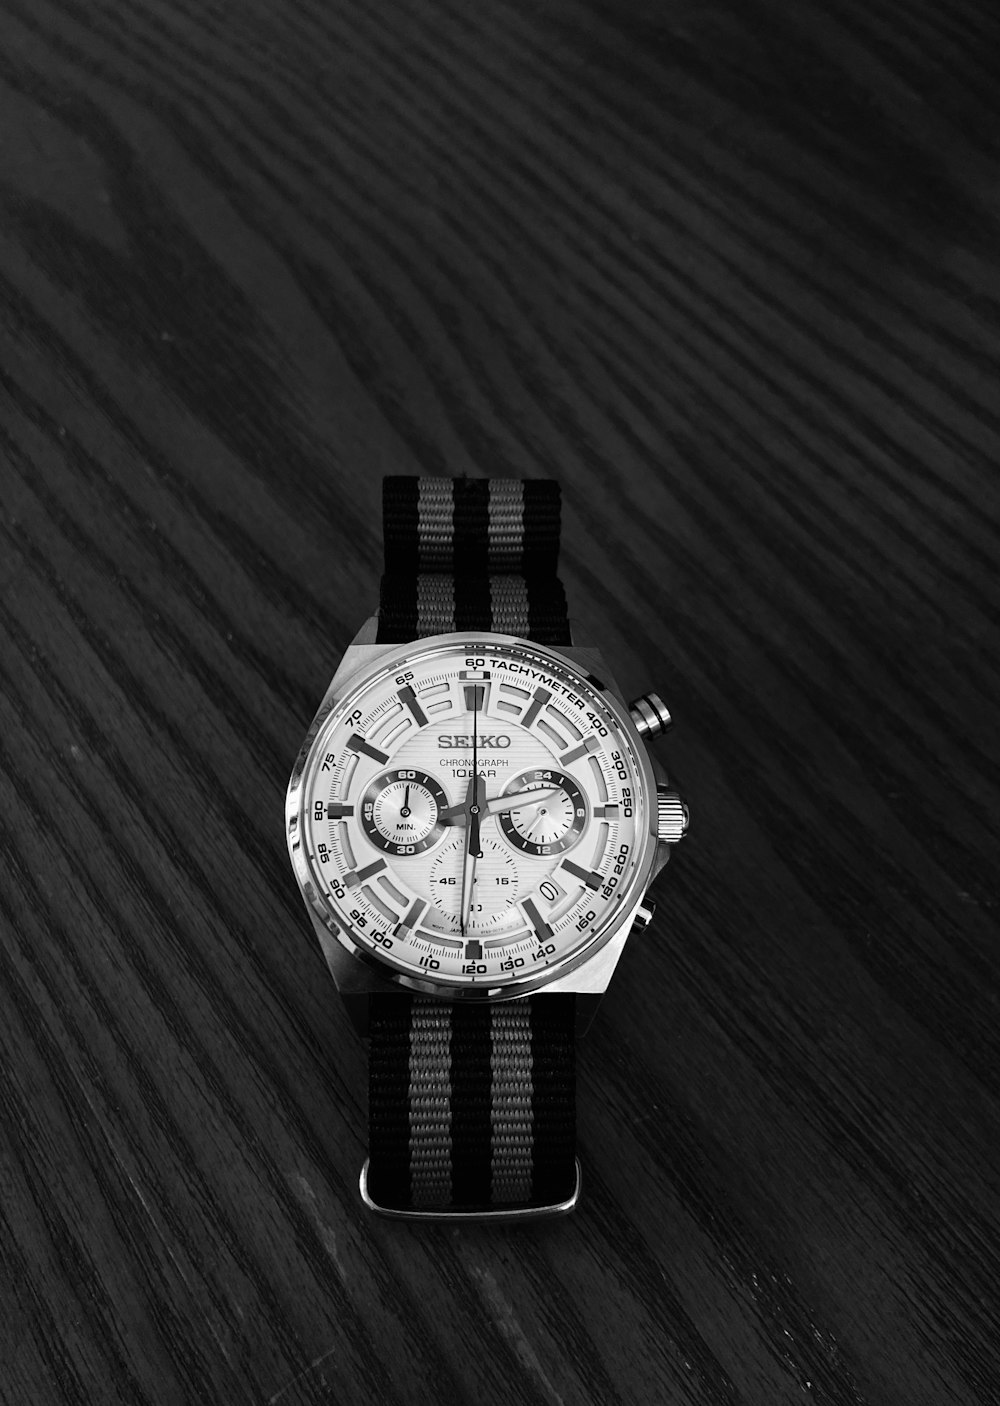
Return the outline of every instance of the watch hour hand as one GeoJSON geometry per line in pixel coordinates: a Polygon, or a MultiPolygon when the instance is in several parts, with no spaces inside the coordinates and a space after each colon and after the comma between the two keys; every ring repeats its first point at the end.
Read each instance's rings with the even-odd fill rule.
{"type": "Polygon", "coordinates": [[[466,933],[471,916],[471,907],[474,888],[476,860],[481,857],[480,838],[480,813],[485,795],[485,781],[482,777],[472,776],[466,800],[469,823],[463,859],[462,884],[460,914],[460,927],[462,935],[466,933]]]}

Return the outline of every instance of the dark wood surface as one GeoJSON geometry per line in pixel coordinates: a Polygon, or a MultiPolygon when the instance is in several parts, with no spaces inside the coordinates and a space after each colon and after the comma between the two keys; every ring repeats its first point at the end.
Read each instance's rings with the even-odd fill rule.
{"type": "Polygon", "coordinates": [[[999,16],[988,3],[879,0],[740,4],[307,0],[3,0],[0,4],[0,923],[0,1398],[6,1403],[675,1403],[679,1406],[966,1406],[1000,1401],[998,1174],[998,647],[999,16]],[[565,487],[563,574],[575,616],[598,641],[627,696],[659,688],[678,722],[662,754],[693,807],[693,830],[659,885],[657,921],[629,950],[579,1059],[585,1199],[574,1219],[528,1230],[411,1228],[368,1218],[356,1193],[364,1145],[365,1052],[343,1014],[294,886],[283,845],[282,798],[294,754],[340,652],[374,604],[380,567],[379,480],[384,472],[555,475],[565,487]]]}

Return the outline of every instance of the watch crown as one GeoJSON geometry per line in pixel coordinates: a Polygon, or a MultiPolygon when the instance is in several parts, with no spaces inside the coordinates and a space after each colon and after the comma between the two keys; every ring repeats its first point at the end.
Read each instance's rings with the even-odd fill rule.
{"type": "Polygon", "coordinates": [[[670,844],[676,843],[686,834],[689,823],[689,810],[677,792],[658,785],[657,790],[658,813],[657,820],[657,836],[660,841],[670,844]]]}
{"type": "Polygon", "coordinates": [[[671,728],[673,724],[668,708],[657,694],[651,692],[636,699],[629,704],[630,715],[640,735],[645,738],[655,737],[671,728]]]}

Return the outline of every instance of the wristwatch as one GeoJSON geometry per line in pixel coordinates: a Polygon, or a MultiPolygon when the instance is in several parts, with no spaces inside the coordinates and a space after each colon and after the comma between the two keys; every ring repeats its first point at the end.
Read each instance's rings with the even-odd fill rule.
{"type": "Polygon", "coordinates": [[[558,570],[560,487],[546,480],[387,477],[382,485],[385,564],[378,610],[347,648],[298,754],[287,793],[287,837],[292,866],[340,997],[369,1050],[369,1156],[361,1172],[361,1197],[371,1210],[398,1218],[502,1221],[562,1214],[575,1207],[581,1186],[575,1127],[575,1038],[587,1028],[631,933],[652,919],[647,889],[688,827],[688,811],[646,744],[670,726],[670,713],[654,693],[626,704],[598,651],[570,623],[558,570]]]}

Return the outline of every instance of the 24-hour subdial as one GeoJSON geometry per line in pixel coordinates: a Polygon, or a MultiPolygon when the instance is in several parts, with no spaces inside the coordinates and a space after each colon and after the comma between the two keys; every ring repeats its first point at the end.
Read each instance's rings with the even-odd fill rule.
{"type": "MultiPolygon", "coordinates": [[[[468,927],[469,931],[484,931],[496,926],[496,921],[512,909],[518,896],[519,879],[514,859],[507,847],[495,840],[482,837],[480,843],[483,856],[477,862],[468,927]]],[[[465,835],[458,835],[435,855],[430,873],[431,891],[435,905],[448,920],[448,927],[457,930],[460,925],[461,884],[465,843],[465,835]]]]}
{"type": "Polygon", "coordinates": [[[384,772],[373,780],[364,794],[361,817],[365,833],[374,845],[386,852],[398,856],[414,855],[426,851],[441,838],[444,829],[439,823],[439,815],[449,802],[441,786],[424,772],[408,768],[384,772]]]}
{"type": "Polygon", "coordinates": [[[587,809],[584,797],[577,783],[564,772],[547,769],[535,769],[513,777],[504,789],[504,795],[510,795],[521,791],[544,790],[547,795],[538,801],[526,800],[523,806],[501,814],[498,818],[503,832],[510,844],[522,852],[537,856],[560,854],[571,848],[580,839],[587,821],[587,809]],[[559,788],[554,795],[550,794],[553,787],[559,788]]]}

